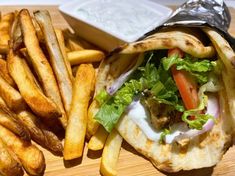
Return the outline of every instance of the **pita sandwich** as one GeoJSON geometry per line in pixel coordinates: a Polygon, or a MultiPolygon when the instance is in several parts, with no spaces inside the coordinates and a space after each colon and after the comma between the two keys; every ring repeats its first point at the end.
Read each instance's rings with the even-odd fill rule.
{"type": "Polygon", "coordinates": [[[114,51],[108,58],[101,63],[97,77],[96,96],[94,100],[100,106],[96,106],[94,112],[97,112],[94,118],[109,132],[115,127],[123,138],[140,153],[150,160],[159,170],[166,172],[177,172],[181,170],[190,170],[214,166],[220,161],[223,155],[232,144],[233,123],[233,114],[235,114],[235,54],[229,44],[219,33],[212,29],[208,28],[201,29],[185,28],[166,28],[140,41],[123,46],[114,51]]]}

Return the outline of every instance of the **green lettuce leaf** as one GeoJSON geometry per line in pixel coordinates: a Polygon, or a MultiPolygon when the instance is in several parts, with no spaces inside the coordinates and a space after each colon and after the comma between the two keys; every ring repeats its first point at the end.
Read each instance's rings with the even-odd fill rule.
{"type": "MultiPolygon", "coordinates": [[[[117,91],[115,95],[108,100],[108,101],[101,105],[100,109],[96,115],[95,114],[95,119],[101,124],[103,125],[105,129],[109,132],[111,132],[113,128],[118,121],[122,114],[125,110],[128,105],[133,101],[134,96],[141,92],[142,88],[142,84],[139,81],[135,80],[130,80],[130,81],[124,84],[124,86],[117,91]]],[[[103,94],[102,91],[101,94],[103,94]]]]}
{"type": "Polygon", "coordinates": [[[215,118],[211,115],[207,114],[202,114],[199,112],[205,108],[206,101],[206,97],[205,94],[202,98],[202,99],[198,108],[190,110],[184,111],[183,115],[182,116],[182,120],[188,124],[190,128],[200,130],[202,130],[203,125],[210,119],[214,119],[215,118]],[[189,117],[194,117],[194,119],[189,119],[189,117]]]}
{"type": "Polygon", "coordinates": [[[169,70],[172,65],[176,65],[176,69],[179,70],[185,70],[189,72],[192,76],[194,76],[201,85],[206,83],[208,80],[208,73],[214,69],[215,63],[214,61],[206,60],[202,60],[194,58],[195,59],[190,58],[190,56],[186,55],[187,56],[183,59],[176,56],[168,57],[163,58],[162,62],[165,70],[169,70]]]}
{"type": "Polygon", "coordinates": [[[103,104],[110,98],[110,96],[104,89],[99,92],[99,93],[95,98],[101,106],[103,104]]]}

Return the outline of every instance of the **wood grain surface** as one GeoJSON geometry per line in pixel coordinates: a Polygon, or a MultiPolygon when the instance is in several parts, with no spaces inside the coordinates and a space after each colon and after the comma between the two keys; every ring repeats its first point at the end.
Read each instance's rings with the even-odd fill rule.
{"type": "MultiPolygon", "coordinates": [[[[124,142],[121,150],[117,168],[119,176],[160,176],[164,175],[175,176],[211,176],[209,175],[217,176],[221,175],[226,176],[231,176],[235,175],[235,146],[232,147],[227,151],[222,160],[217,166],[211,168],[207,168],[171,174],[162,173],[157,170],[148,160],[136,152],[131,146],[124,142]]],[[[100,175],[99,168],[101,152],[96,152],[88,151],[86,147],[82,158],[72,162],[64,162],[62,157],[55,156],[48,151],[44,149],[39,146],[39,147],[44,153],[46,160],[46,166],[45,175],[48,176],[96,176],[100,175]]],[[[0,10],[3,14],[10,11],[19,10],[23,8],[27,8],[31,11],[41,9],[48,9],[52,17],[53,23],[56,27],[61,28],[67,28],[69,24],[67,24],[58,10],[56,6],[16,6],[18,7],[10,6],[0,6],[0,10]]],[[[232,20],[231,25],[229,32],[235,37],[235,9],[231,9],[232,20]]]]}

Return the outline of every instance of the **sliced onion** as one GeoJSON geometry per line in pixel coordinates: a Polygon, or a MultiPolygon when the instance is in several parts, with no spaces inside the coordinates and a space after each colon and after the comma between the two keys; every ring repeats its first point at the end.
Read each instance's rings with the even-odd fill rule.
{"type": "Polygon", "coordinates": [[[143,53],[142,55],[141,53],[138,57],[136,62],[134,66],[128,71],[122,74],[115,80],[111,86],[107,87],[106,92],[107,90],[108,94],[112,95],[127,81],[135,70],[141,65],[144,59],[143,53]]]}
{"type": "MultiPolygon", "coordinates": [[[[214,120],[212,119],[210,119],[203,125],[202,130],[190,129],[187,130],[181,133],[173,138],[169,135],[166,136],[166,143],[171,143],[174,141],[178,141],[187,138],[192,138],[199,135],[204,133],[212,129],[214,125],[214,121],[218,118],[219,114],[219,103],[217,98],[215,95],[209,94],[208,97],[208,101],[206,114],[210,114],[211,115],[215,118],[214,120]]],[[[175,126],[171,126],[174,128],[172,129],[177,129],[178,125],[181,124],[180,122],[179,124],[175,124],[175,126]]]]}

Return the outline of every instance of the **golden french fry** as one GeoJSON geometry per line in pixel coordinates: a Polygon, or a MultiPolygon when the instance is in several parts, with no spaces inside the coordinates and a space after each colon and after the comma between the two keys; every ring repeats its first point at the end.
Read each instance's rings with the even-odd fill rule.
{"type": "Polygon", "coordinates": [[[4,107],[8,107],[7,106],[5,102],[0,95],[0,106],[4,107]]]}
{"type": "Polygon", "coordinates": [[[34,17],[32,17],[32,21],[35,28],[37,37],[40,43],[45,43],[45,39],[42,31],[37,21],[34,17]]]}
{"type": "Polygon", "coordinates": [[[8,82],[6,82],[0,75],[0,95],[3,99],[9,108],[15,111],[21,110],[26,108],[26,104],[23,98],[19,92],[8,84],[8,82]]]}
{"type": "Polygon", "coordinates": [[[41,28],[45,38],[45,42],[50,56],[50,62],[56,77],[58,85],[60,90],[61,96],[65,109],[65,110],[68,114],[70,109],[72,98],[72,81],[70,78],[68,70],[61,51],[51,20],[49,13],[47,10],[42,10],[34,12],[34,15],[41,28]]]}
{"type": "Polygon", "coordinates": [[[7,64],[5,60],[1,59],[0,60],[0,76],[6,80],[12,87],[15,87],[16,85],[14,81],[9,74],[9,72],[7,68],[7,64]]]}
{"type": "Polygon", "coordinates": [[[19,47],[20,49],[23,43],[23,36],[20,25],[19,20],[19,15],[17,15],[16,14],[15,19],[12,26],[10,34],[11,35],[10,38],[11,36],[10,42],[9,44],[11,49],[13,49],[13,51],[18,51],[19,47]]]}
{"type": "Polygon", "coordinates": [[[23,66],[25,71],[28,76],[29,79],[36,84],[36,85],[40,90],[42,93],[43,91],[41,87],[41,86],[37,80],[34,76],[29,67],[27,63],[23,58],[22,60],[22,66],[23,66]]]}
{"type": "Polygon", "coordinates": [[[3,15],[0,24],[0,53],[7,54],[7,53],[9,49],[8,43],[10,39],[10,31],[14,18],[14,13],[10,13],[3,15]]]}
{"type": "Polygon", "coordinates": [[[123,139],[115,129],[113,129],[111,133],[109,135],[105,144],[104,150],[103,151],[101,160],[100,171],[103,176],[116,176],[117,174],[116,166],[118,161],[121,146],[123,139]]]}
{"type": "Polygon", "coordinates": [[[85,63],[98,62],[105,58],[105,54],[101,51],[97,50],[80,50],[78,51],[72,51],[67,53],[68,59],[71,65],[75,65],[83,63],[85,63]]]}
{"type": "Polygon", "coordinates": [[[64,158],[65,160],[69,160],[77,158],[82,156],[83,149],[85,137],[87,122],[87,111],[90,98],[92,91],[94,87],[95,71],[92,65],[90,64],[81,64],[78,69],[74,83],[74,89],[71,108],[69,115],[68,124],[66,131],[64,147],[64,158]]]}
{"type": "Polygon", "coordinates": [[[25,70],[23,64],[23,59],[18,56],[19,55],[12,55],[13,56],[9,56],[7,61],[8,63],[8,68],[10,73],[17,85],[22,96],[33,112],[41,117],[46,118],[57,118],[61,116],[61,114],[60,110],[55,103],[44,95],[37,86],[34,81],[30,79],[25,70]]]}
{"type": "Polygon", "coordinates": [[[59,89],[52,69],[39,44],[39,42],[37,38],[35,29],[32,22],[29,12],[25,9],[24,9],[20,11],[19,18],[20,23],[26,48],[31,60],[34,69],[42,86],[45,95],[55,102],[62,114],[62,118],[60,118],[60,120],[64,128],[67,124],[67,117],[63,107],[62,101],[60,95],[59,89]]]}
{"type": "Polygon", "coordinates": [[[45,126],[40,120],[40,119],[35,116],[35,115],[28,111],[22,111],[17,114],[19,119],[26,127],[29,131],[32,139],[33,140],[42,146],[57,154],[61,155],[63,151],[63,147],[61,142],[56,135],[45,126]]]}
{"type": "Polygon", "coordinates": [[[14,134],[10,131],[4,127],[0,125],[0,137],[6,146],[16,154],[23,166],[26,171],[31,175],[42,175],[44,171],[45,167],[45,159],[43,153],[34,145],[30,143],[26,143],[22,140],[20,139],[14,134]]]}
{"type": "Polygon", "coordinates": [[[0,140],[0,175],[9,176],[23,176],[24,172],[22,168],[22,165],[17,161],[16,156],[13,156],[14,154],[8,150],[6,145],[5,145],[1,139],[0,140]]]}
{"type": "Polygon", "coordinates": [[[0,53],[3,54],[8,54],[6,53],[10,50],[9,49],[8,45],[4,45],[0,44],[0,53]]]}
{"type": "Polygon", "coordinates": [[[58,41],[61,51],[63,55],[63,58],[67,68],[71,81],[72,79],[72,82],[74,78],[72,73],[72,69],[67,57],[66,47],[65,46],[64,38],[62,30],[56,29],[55,29],[57,40],[58,38],[58,41]]]}
{"type": "Polygon", "coordinates": [[[2,106],[1,104],[0,109],[0,125],[4,126],[6,128],[18,136],[22,139],[26,141],[30,141],[31,139],[30,135],[28,131],[24,125],[19,121],[16,115],[12,112],[4,105],[2,106]]]}
{"type": "Polygon", "coordinates": [[[89,140],[91,137],[91,136],[95,135],[96,131],[97,132],[99,125],[99,124],[94,118],[96,114],[99,110],[99,106],[98,102],[94,99],[89,107],[88,112],[88,120],[87,129],[86,136],[89,140]]]}
{"type": "Polygon", "coordinates": [[[96,151],[99,150],[103,149],[104,145],[109,133],[101,126],[100,125],[96,133],[94,133],[96,134],[92,136],[88,144],[88,149],[96,151]]]}

